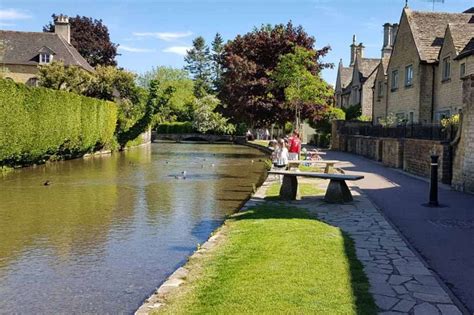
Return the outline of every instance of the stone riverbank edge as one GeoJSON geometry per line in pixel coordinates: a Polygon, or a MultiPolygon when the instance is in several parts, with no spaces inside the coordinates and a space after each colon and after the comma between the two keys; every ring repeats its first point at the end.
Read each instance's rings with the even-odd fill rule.
{"type": "MultiPolygon", "coordinates": [[[[304,208],[316,214],[319,220],[331,225],[338,227],[345,232],[353,239],[357,257],[364,267],[364,271],[369,279],[370,289],[381,315],[411,314],[416,315],[459,315],[464,313],[453,301],[452,296],[434,274],[411,248],[399,233],[385,218],[372,202],[352,184],[351,191],[354,196],[354,202],[347,204],[329,204],[324,202],[321,196],[291,202],[287,204],[304,208]]],[[[164,305],[168,297],[177,292],[180,286],[186,282],[187,275],[190,271],[186,264],[174,272],[144,303],[135,313],[139,315],[148,314],[157,310],[164,305]]],[[[194,260],[215,248],[223,237],[219,227],[213,234],[190,258],[194,260]]],[[[273,182],[268,177],[252,197],[244,205],[240,211],[253,207],[263,202],[267,189],[273,182]]],[[[327,183],[319,184],[324,189],[327,183]]]]}

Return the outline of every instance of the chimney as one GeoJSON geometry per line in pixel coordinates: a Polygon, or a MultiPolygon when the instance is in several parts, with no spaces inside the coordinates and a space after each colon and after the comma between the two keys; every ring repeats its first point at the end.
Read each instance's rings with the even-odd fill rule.
{"type": "Polygon", "coordinates": [[[398,24],[396,23],[392,25],[392,34],[391,38],[392,40],[391,44],[392,48],[393,48],[395,41],[398,30],[398,24]]]}
{"type": "Polygon", "coordinates": [[[350,66],[353,66],[355,62],[357,50],[356,39],[356,35],[353,35],[353,41],[350,47],[351,47],[351,53],[350,66]]]}
{"type": "Polygon", "coordinates": [[[365,45],[364,47],[362,43],[358,43],[360,44],[356,47],[356,54],[359,58],[363,58],[364,57],[364,53],[365,45]]]}
{"type": "Polygon", "coordinates": [[[56,17],[54,22],[55,24],[55,34],[57,34],[61,36],[69,43],[70,43],[70,28],[69,19],[67,16],[60,14],[60,15],[56,17]]]}
{"type": "Polygon", "coordinates": [[[384,35],[382,51],[382,58],[390,57],[392,51],[396,33],[398,29],[398,24],[394,24],[386,23],[383,25],[384,31],[384,35]]]}

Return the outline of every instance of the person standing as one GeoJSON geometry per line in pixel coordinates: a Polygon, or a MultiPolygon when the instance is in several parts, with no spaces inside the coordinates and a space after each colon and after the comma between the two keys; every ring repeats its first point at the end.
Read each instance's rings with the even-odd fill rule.
{"type": "Polygon", "coordinates": [[[278,145],[275,151],[276,163],[274,163],[274,166],[278,168],[286,168],[288,164],[289,156],[288,150],[284,140],[283,139],[279,139],[278,141],[278,145]]]}
{"type": "Polygon", "coordinates": [[[299,133],[295,130],[293,133],[292,137],[290,137],[289,142],[289,160],[298,160],[301,149],[301,141],[299,137],[299,133]]]}

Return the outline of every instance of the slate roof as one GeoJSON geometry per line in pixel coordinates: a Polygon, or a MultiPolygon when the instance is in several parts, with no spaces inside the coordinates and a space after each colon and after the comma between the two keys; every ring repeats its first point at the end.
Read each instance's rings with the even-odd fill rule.
{"type": "Polygon", "coordinates": [[[352,79],[353,67],[343,67],[339,69],[341,69],[340,76],[341,82],[341,86],[343,89],[345,88],[350,84],[352,79]]]}
{"type": "Polygon", "coordinates": [[[372,72],[373,72],[380,63],[381,60],[377,58],[359,58],[361,59],[357,59],[358,67],[359,72],[361,73],[364,78],[365,78],[369,77],[372,72]]]}
{"type": "Polygon", "coordinates": [[[7,64],[39,65],[39,52],[48,49],[53,52],[53,60],[63,61],[65,65],[72,65],[81,67],[88,71],[93,72],[94,70],[72,45],[67,42],[64,38],[57,34],[44,32],[30,32],[8,31],[0,30],[0,40],[4,42],[6,49],[2,57],[0,55],[0,62],[7,64]]]}
{"type": "Polygon", "coordinates": [[[450,23],[448,26],[456,51],[459,57],[474,53],[474,24],[454,24],[450,23]]]}
{"type": "Polygon", "coordinates": [[[449,23],[460,24],[470,24],[474,23],[474,14],[466,13],[446,13],[413,11],[407,8],[406,7],[405,11],[421,60],[431,63],[437,61],[439,52],[443,43],[446,28],[449,23]]]}

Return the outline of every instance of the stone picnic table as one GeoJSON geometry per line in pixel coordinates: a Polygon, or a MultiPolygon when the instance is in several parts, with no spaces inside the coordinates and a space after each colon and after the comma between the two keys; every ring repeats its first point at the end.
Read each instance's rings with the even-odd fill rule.
{"type": "Polygon", "coordinates": [[[269,171],[269,174],[283,175],[283,180],[280,192],[280,198],[287,200],[296,200],[298,189],[298,182],[297,177],[303,177],[325,179],[330,180],[324,199],[326,202],[333,203],[343,203],[352,201],[353,199],[352,195],[345,181],[356,181],[364,178],[364,176],[360,175],[331,174],[310,172],[280,171],[269,171]]]}
{"type": "Polygon", "coordinates": [[[324,164],[325,166],[324,173],[328,174],[331,168],[333,168],[336,163],[340,163],[340,161],[336,160],[291,160],[289,161],[288,162],[288,169],[290,170],[293,168],[298,168],[300,164],[324,164]]]}

